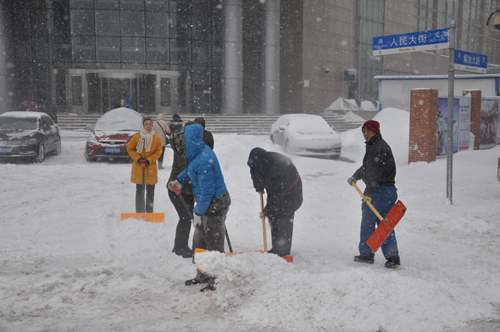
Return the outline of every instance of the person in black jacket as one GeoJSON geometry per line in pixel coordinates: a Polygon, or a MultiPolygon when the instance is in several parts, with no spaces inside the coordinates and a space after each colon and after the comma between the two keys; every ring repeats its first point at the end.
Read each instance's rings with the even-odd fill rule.
{"type": "Polygon", "coordinates": [[[251,177],[253,181],[253,185],[257,192],[263,192],[265,188],[267,195],[267,201],[264,209],[261,213],[260,217],[264,216],[268,217],[271,230],[272,242],[272,248],[267,252],[276,254],[280,256],[286,256],[290,255],[292,241],[294,217],[295,212],[299,209],[303,201],[302,190],[302,182],[299,174],[295,166],[289,158],[278,153],[272,152],[268,152],[261,148],[255,148],[251,150],[247,164],[250,168],[251,177]]]}
{"type": "MultiPolygon", "coordinates": [[[[366,151],[362,165],[352,176],[348,178],[348,182],[351,186],[358,180],[363,180],[366,186],[362,206],[362,219],[361,224],[359,249],[360,255],[355,257],[353,261],[374,264],[374,253],[366,242],[375,230],[375,225],[379,225],[381,222],[366,203],[368,200],[382,216],[385,216],[392,208],[397,200],[397,190],[395,186],[396,164],[390,147],[382,137],[380,131],[380,125],[377,121],[369,120],[364,123],[362,127],[363,135],[365,139],[366,151]]],[[[389,268],[393,268],[400,265],[400,260],[395,232],[393,230],[384,242],[381,247],[384,256],[387,260],[385,266],[389,268]]]]}

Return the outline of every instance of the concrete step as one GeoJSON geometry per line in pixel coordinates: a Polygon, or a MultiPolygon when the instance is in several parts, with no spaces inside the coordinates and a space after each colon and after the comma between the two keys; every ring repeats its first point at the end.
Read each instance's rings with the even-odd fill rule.
{"type": "MultiPolygon", "coordinates": [[[[275,115],[203,115],[206,123],[206,129],[214,133],[230,133],[260,135],[269,135],[272,124],[276,121],[279,116],[275,115]]],[[[68,130],[89,130],[88,126],[93,127],[102,114],[87,114],[83,115],[71,114],[58,114],[58,124],[61,129],[68,130]]],[[[337,132],[341,132],[360,127],[364,121],[359,121],[353,122],[343,120],[340,116],[330,115],[322,115],[329,125],[334,127],[337,132]]],[[[193,119],[201,115],[197,114],[181,114],[184,121],[193,119]]],[[[156,120],[156,115],[144,114],[154,120],[156,120]]],[[[170,116],[168,116],[167,121],[170,120],[170,116]]]]}

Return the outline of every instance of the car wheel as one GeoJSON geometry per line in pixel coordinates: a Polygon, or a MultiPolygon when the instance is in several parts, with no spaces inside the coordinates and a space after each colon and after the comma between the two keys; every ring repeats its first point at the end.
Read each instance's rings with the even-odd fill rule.
{"type": "Polygon", "coordinates": [[[60,140],[56,143],[56,147],[54,151],[54,155],[59,155],[61,153],[62,149],[61,145],[61,141],[60,140]]]}
{"type": "Polygon", "coordinates": [[[40,143],[38,151],[38,155],[35,157],[35,161],[39,163],[41,163],[45,158],[45,149],[43,143],[40,143]]]}

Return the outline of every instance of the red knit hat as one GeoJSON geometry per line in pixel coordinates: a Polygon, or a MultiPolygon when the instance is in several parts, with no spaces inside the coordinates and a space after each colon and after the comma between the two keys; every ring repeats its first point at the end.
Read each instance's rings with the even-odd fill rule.
{"type": "Polygon", "coordinates": [[[362,130],[367,127],[368,128],[370,129],[376,134],[380,133],[380,126],[379,122],[378,122],[374,120],[369,120],[365,122],[362,127],[362,130]]]}

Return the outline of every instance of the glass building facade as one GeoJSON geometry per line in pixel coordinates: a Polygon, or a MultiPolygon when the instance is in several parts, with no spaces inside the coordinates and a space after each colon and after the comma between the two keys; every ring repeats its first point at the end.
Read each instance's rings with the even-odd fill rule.
{"type": "Polygon", "coordinates": [[[47,0],[43,1],[17,0],[3,2],[5,22],[5,33],[10,36],[11,43],[7,45],[9,57],[9,84],[17,87],[12,97],[17,104],[29,100],[54,104],[62,111],[91,112],[102,113],[128,100],[132,99],[132,108],[144,113],[159,112],[218,113],[220,109],[220,92],[222,49],[221,45],[222,13],[220,1],[206,0],[175,1],[171,0],[47,0]]]}

